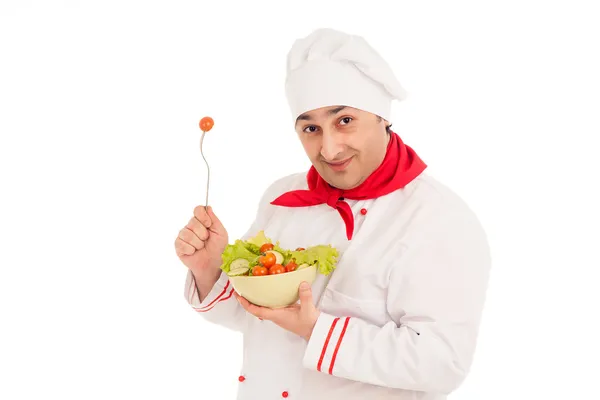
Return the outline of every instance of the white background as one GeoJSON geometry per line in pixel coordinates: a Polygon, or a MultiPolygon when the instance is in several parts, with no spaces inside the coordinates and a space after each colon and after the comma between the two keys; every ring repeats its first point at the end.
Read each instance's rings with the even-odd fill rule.
{"type": "Polygon", "coordinates": [[[305,170],[310,166],[294,132],[283,90],[286,54],[294,40],[321,26],[363,35],[389,61],[410,96],[394,106],[393,128],[429,165],[429,172],[467,200],[485,225],[493,249],[494,265],[475,363],[465,384],[450,398],[467,400],[492,399],[598,398],[597,381],[600,375],[599,283],[598,138],[600,131],[600,14],[592,1],[332,1],[319,4],[315,1],[4,1],[0,7],[0,202],[0,399],[234,399],[241,356],[241,337],[206,323],[186,305],[183,295],[185,271],[171,247],[178,230],[188,221],[194,206],[204,202],[206,170],[199,152],[199,119],[208,114],[216,121],[204,145],[212,169],[210,202],[234,239],[244,233],[253,218],[259,196],[271,181],[289,173],[305,170]]]}

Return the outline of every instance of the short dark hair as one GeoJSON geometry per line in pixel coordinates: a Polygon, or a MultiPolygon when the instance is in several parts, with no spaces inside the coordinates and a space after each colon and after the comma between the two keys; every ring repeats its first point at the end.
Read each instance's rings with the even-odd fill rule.
{"type": "MultiPolygon", "coordinates": [[[[392,125],[390,122],[390,125],[386,125],[386,131],[388,134],[391,133],[391,129],[390,129],[392,125]]],[[[380,122],[384,119],[380,116],[378,116],[378,121],[380,122]]]]}

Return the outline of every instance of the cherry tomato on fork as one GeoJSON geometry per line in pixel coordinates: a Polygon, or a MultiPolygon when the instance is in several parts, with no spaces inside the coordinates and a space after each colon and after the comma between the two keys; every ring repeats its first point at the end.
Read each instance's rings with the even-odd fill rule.
{"type": "Polygon", "coordinates": [[[199,123],[200,129],[205,132],[207,132],[211,130],[214,125],[214,120],[210,117],[207,116],[202,118],[199,123]]]}

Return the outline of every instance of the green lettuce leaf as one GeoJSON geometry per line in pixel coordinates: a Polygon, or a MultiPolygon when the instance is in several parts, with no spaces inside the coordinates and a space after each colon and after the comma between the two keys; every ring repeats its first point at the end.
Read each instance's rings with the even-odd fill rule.
{"type": "Polygon", "coordinates": [[[263,244],[268,243],[272,243],[271,239],[267,238],[265,235],[264,231],[261,230],[257,235],[247,240],[246,243],[254,245],[260,248],[263,244]]]}
{"type": "Polygon", "coordinates": [[[246,248],[248,250],[253,253],[257,255],[260,255],[260,246],[258,246],[254,244],[246,242],[245,241],[244,245],[246,248]]]}
{"type": "Polygon", "coordinates": [[[236,240],[234,244],[230,244],[226,246],[225,250],[222,255],[222,264],[220,268],[227,273],[230,271],[230,266],[233,261],[240,258],[245,259],[249,261],[251,267],[257,264],[259,255],[251,251],[247,248],[247,244],[240,240],[236,240]]]}
{"type": "Polygon", "coordinates": [[[297,264],[300,265],[306,263],[310,265],[316,264],[319,272],[324,275],[328,275],[335,269],[337,262],[337,258],[339,255],[338,251],[330,245],[320,245],[314,246],[301,251],[291,251],[290,257],[295,259],[297,264]]]}
{"type": "Polygon", "coordinates": [[[292,252],[288,250],[285,250],[279,246],[279,242],[277,242],[274,246],[273,250],[278,252],[283,255],[284,259],[283,264],[284,266],[288,264],[292,257],[292,252]]]}

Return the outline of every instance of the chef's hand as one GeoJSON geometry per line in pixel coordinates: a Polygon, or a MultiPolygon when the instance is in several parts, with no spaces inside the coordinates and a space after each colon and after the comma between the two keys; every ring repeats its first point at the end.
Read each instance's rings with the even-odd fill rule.
{"type": "Polygon", "coordinates": [[[300,304],[296,304],[280,309],[274,309],[257,306],[235,293],[236,297],[244,309],[258,318],[271,321],[281,327],[304,338],[308,341],[311,335],[320,313],[313,303],[311,287],[308,283],[304,282],[300,285],[299,294],[300,304]]]}
{"type": "Polygon", "coordinates": [[[193,215],[185,227],[180,230],[174,244],[177,255],[186,267],[190,269],[195,277],[206,275],[216,275],[220,272],[221,256],[228,243],[228,233],[220,221],[213,212],[212,207],[197,206],[194,210],[193,215]]]}

